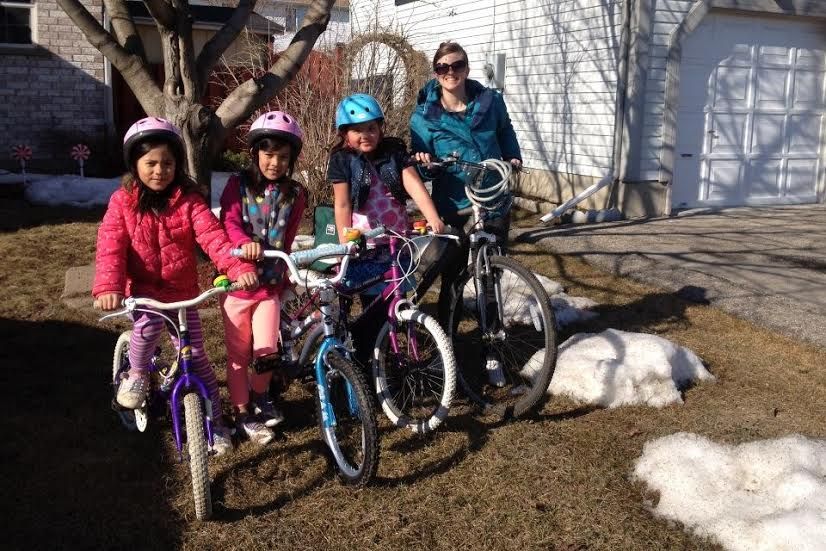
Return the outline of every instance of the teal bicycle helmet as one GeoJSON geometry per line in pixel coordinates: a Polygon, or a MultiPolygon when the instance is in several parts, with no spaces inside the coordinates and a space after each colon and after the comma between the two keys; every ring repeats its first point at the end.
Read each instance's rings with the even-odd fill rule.
{"type": "Polygon", "coordinates": [[[339,104],[336,111],[336,126],[338,130],[347,125],[362,123],[375,120],[384,120],[384,115],[380,106],[376,99],[367,94],[354,94],[344,98],[339,104]]]}

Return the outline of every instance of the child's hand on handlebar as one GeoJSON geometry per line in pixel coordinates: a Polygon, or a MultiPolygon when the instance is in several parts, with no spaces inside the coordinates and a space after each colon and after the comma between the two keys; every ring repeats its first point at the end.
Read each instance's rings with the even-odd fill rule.
{"type": "Polygon", "coordinates": [[[250,242],[244,244],[240,246],[241,252],[240,258],[247,260],[255,260],[261,258],[263,250],[260,243],[254,242],[250,242]]]}
{"type": "Polygon", "coordinates": [[[110,311],[118,309],[122,303],[123,295],[119,293],[106,293],[98,296],[94,302],[94,306],[96,309],[100,309],[104,311],[110,311]]]}
{"type": "Polygon", "coordinates": [[[433,220],[427,220],[428,225],[433,233],[439,234],[443,234],[445,230],[445,224],[441,219],[437,218],[433,220]]]}
{"type": "Polygon", "coordinates": [[[237,279],[236,282],[244,290],[252,290],[258,287],[259,283],[257,275],[253,272],[242,273],[237,279]]]}

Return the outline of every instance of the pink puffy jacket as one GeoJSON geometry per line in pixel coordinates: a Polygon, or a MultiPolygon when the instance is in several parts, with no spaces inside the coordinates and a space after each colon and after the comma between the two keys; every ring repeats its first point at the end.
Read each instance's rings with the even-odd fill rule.
{"type": "Polygon", "coordinates": [[[220,270],[234,281],[241,273],[255,272],[254,265],[230,256],[231,244],[224,230],[201,196],[196,193],[183,193],[180,188],[175,190],[169,201],[169,207],[159,214],[139,212],[137,208],[137,190],[130,192],[120,188],[111,196],[107,210],[98,232],[95,279],[92,293],[95,297],[107,293],[120,293],[126,296],[144,296],[167,302],[191,299],[199,293],[196,250],[196,241],[220,270]]]}

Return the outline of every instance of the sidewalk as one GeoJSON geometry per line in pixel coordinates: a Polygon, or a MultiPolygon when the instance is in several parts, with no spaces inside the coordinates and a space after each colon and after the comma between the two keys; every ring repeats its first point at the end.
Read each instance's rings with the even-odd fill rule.
{"type": "Polygon", "coordinates": [[[535,244],[551,253],[575,256],[603,270],[667,289],[695,302],[707,302],[724,310],[792,337],[826,347],[826,205],[733,208],[707,213],[688,211],[676,217],[576,226],[520,229],[514,230],[512,239],[535,244]]]}

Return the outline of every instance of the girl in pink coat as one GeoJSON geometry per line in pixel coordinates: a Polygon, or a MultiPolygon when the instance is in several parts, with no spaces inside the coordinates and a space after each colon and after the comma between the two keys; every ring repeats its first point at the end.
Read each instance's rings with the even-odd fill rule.
{"type": "MultiPolygon", "coordinates": [[[[118,309],[124,296],[140,296],[168,302],[191,299],[199,294],[196,250],[196,243],[206,252],[220,270],[246,288],[253,289],[258,285],[253,265],[230,256],[231,242],[205,201],[195,190],[195,183],[185,174],[184,149],[179,129],[164,119],[149,117],[136,122],[127,132],[124,139],[124,158],[129,171],[123,178],[123,186],[113,193],[98,233],[95,276],[93,294],[102,310],[118,309]]],[[[122,407],[134,409],[142,406],[149,388],[148,365],[165,328],[163,318],[145,313],[136,313],[129,351],[130,368],[117,393],[117,401],[122,407]]],[[[222,412],[217,380],[205,354],[200,320],[196,308],[187,311],[194,371],[207,386],[210,394],[214,427],[214,452],[220,455],[232,449],[229,431],[221,421],[222,412]]]]}
{"type": "Polygon", "coordinates": [[[264,249],[290,251],[306,202],[306,192],[299,183],[291,179],[295,164],[303,143],[303,132],[293,117],[283,112],[273,111],[264,114],[252,124],[247,139],[250,150],[251,164],[248,169],[230,178],[221,199],[221,219],[234,246],[241,249],[243,258],[257,261],[257,272],[262,285],[258,290],[237,292],[221,297],[227,350],[227,383],[239,430],[259,445],[267,444],[275,437],[272,428],[283,420],[283,415],[274,405],[269,393],[272,371],[249,374],[249,368],[256,358],[276,352],[280,317],[280,294],[288,283],[285,265],[280,260],[262,258],[264,249]]]}

